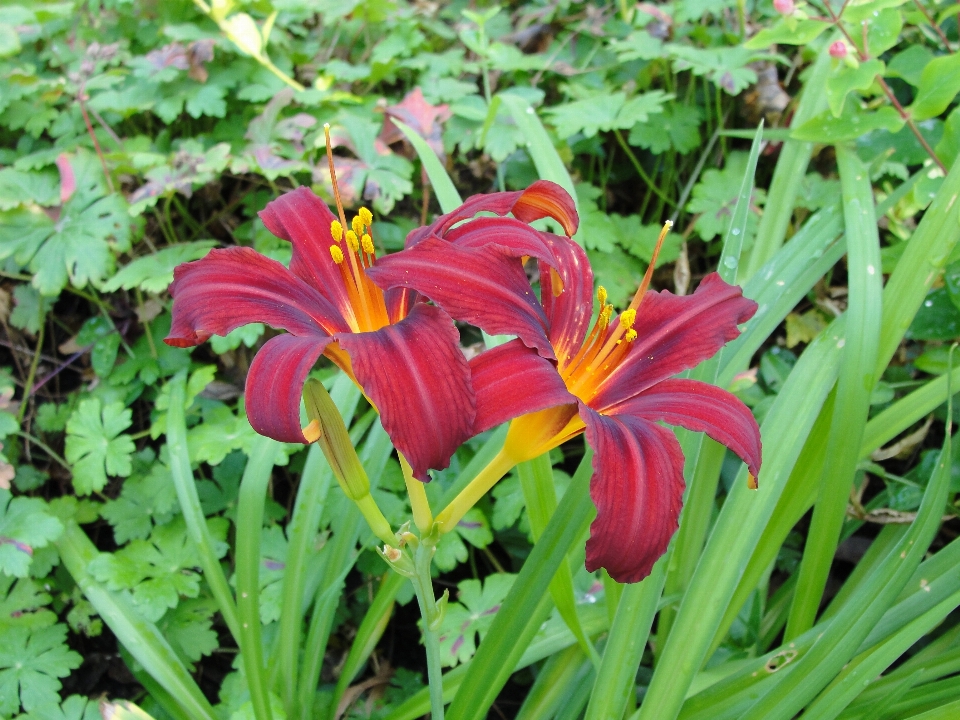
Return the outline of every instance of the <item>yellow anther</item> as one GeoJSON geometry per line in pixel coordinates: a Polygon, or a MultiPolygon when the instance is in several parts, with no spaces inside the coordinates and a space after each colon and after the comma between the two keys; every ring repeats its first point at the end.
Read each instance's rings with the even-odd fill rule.
{"type": "Polygon", "coordinates": [[[604,305],[600,313],[599,319],[600,325],[606,326],[609,322],[612,316],[614,310],[613,305],[604,305]]]}
{"type": "Polygon", "coordinates": [[[307,443],[312,443],[318,440],[322,435],[322,429],[319,420],[313,419],[306,427],[302,428],[302,432],[307,443]]]}
{"type": "Polygon", "coordinates": [[[333,260],[336,264],[341,264],[344,260],[344,256],[343,252],[339,246],[335,245],[330,245],[330,253],[333,260]]]}
{"type": "Polygon", "coordinates": [[[601,285],[598,288],[597,295],[598,301],[602,309],[606,304],[606,302],[608,295],[606,288],[601,285]]]}
{"type": "Polygon", "coordinates": [[[623,329],[628,330],[632,328],[636,318],[636,309],[628,309],[619,315],[619,323],[623,329]]]}
{"type": "Polygon", "coordinates": [[[336,220],[331,222],[330,230],[333,240],[337,242],[340,242],[343,236],[343,228],[340,222],[336,220]]]}
{"type": "Polygon", "coordinates": [[[346,238],[347,244],[351,251],[356,252],[360,246],[358,237],[356,233],[352,230],[348,230],[346,233],[346,238]]]}
{"type": "Polygon", "coordinates": [[[638,335],[637,331],[631,328],[632,329],[628,329],[624,336],[627,342],[632,342],[636,339],[638,335]]]}
{"type": "Polygon", "coordinates": [[[372,238],[369,234],[363,234],[361,238],[361,245],[364,252],[370,255],[374,254],[375,250],[372,238]]]}
{"type": "Polygon", "coordinates": [[[359,237],[363,232],[363,226],[364,224],[362,220],[359,216],[355,216],[351,221],[351,225],[354,233],[359,237]]]}
{"type": "Polygon", "coordinates": [[[372,225],[373,217],[371,211],[365,207],[361,207],[358,212],[359,217],[362,222],[366,227],[370,227],[372,225]]]}

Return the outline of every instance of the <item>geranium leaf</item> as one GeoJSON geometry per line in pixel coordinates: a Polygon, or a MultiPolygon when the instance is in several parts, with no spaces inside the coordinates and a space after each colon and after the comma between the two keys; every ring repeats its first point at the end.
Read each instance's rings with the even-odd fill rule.
{"type": "Polygon", "coordinates": [[[102,407],[100,399],[90,398],[82,401],[67,423],[66,458],[74,469],[74,486],[78,494],[85,495],[101,490],[106,484],[107,475],[126,477],[132,471],[131,456],[136,448],[130,436],[120,433],[131,425],[132,412],[117,401],[102,407]]]}
{"type": "Polygon", "coordinates": [[[19,497],[13,498],[8,490],[0,489],[0,570],[3,574],[19,577],[27,577],[34,550],[43,547],[57,539],[63,530],[63,526],[59,519],[48,513],[46,503],[38,498],[19,497]]]}

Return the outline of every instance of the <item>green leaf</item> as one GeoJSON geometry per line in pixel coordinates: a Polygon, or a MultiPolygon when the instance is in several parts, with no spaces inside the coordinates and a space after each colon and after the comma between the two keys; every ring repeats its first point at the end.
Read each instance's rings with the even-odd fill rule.
{"type": "Polygon", "coordinates": [[[61,684],[58,678],[65,677],[82,663],[81,656],[69,649],[65,643],[67,629],[65,625],[58,624],[33,631],[28,628],[14,628],[4,632],[3,642],[0,646],[0,713],[10,716],[17,712],[21,705],[29,712],[47,705],[58,703],[61,684]]]}
{"type": "Polygon", "coordinates": [[[848,94],[854,90],[865,91],[874,83],[876,76],[884,74],[884,63],[876,58],[859,64],[856,68],[843,64],[839,65],[837,70],[827,79],[826,87],[828,103],[834,117],[840,117],[848,94]]]}
{"type": "Polygon", "coordinates": [[[152,465],[148,474],[132,477],[125,481],[119,497],[106,503],[101,511],[101,515],[113,526],[114,539],[118,546],[132,539],[145,539],[150,536],[154,523],[161,525],[169,522],[179,509],[175,489],[169,469],[159,461],[152,465]]]}
{"type": "Polygon", "coordinates": [[[458,584],[458,602],[449,602],[439,633],[442,665],[452,667],[469,660],[475,654],[478,640],[482,640],[517,576],[497,573],[486,577],[481,588],[481,581],[472,579],[466,580],[458,584]]]}
{"type": "Polygon", "coordinates": [[[0,574],[0,634],[13,627],[41,628],[53,625],[57,620],[56,614],[44,607],[51,602],[51,597],[34,580],[24,577],[18,579],[5,574],[0,574]]]}
{"type": "MultiPolygon", "coordinates": [[[[712,169],[704,172],[701,179],[693,189],[692,198],[687,207],[688,212],[700,214],[693,226],[702,240],[708,241],[725,233],[732,220],[732,215],[737,202],[739,189],[747,166],[748,153],[734,152],[728,156],[726,164],[722,170],[712,169]]],[[[758,223],[758,206],[764,203],[765,193],[759,189],[754,189],[751,199],[744,238],[744,242],[753,237],[758,223]]]]}
{"type": "Polygon", "coordinates": [[[0,57],[9,57],[15,55],[21,51],[21,45],[19,35],[15,27],[7,23],[0,23],[0,57]]]}
{"type": "Polygon", "coordinates": [[[836,117],[828,110],[810,119],[795,129],[792,134],[792,139],[821,143],[834,143],[856,139],[869,132],[881,128],[897,133],[903,126],[904,121],[894,108],[887,106],[882,107],[875,111],[865,111],[855,104],[848,102],[840,116],[836,117]]]}
{"type": "Polygon", "coordinates": [[[830,22],[809,19],[797,21],[796,18],[786,17],[781,19],[772,27],[763,29],[747,41],[743,46],[749,49],[765,49],[770,46],[776,44],[805,45],[809,43],[830,27],[830,22]]]}
{"type": "Polygon", "coordinates": [[[594,271],[596,280],[608,290],[609,302],[619,306],[625,305],[641,283],[647,266],[638,259],[618,248],[614,248],[611,252],[592,251],[588,249],[587,254],[594,271]]]}
{"type": "Polygon", "coordinates": [[[867,40],[868,54],[872,57],[878,57],[897,44],[900,33],[903,28],[903,14],[901,10],[896,8],[886,8],[872,15],[867,25],[867,40]]]}
{"type": "Polygon", "coordinates": [[[132,412],[120,402],[113,402],[102,408],[100,399],[90,398],[82,401],[66,425],[67,435],[64,455],[74,468],[74,486],[78,494],[85,495],[101,490],[106,484],[108,475],[127,477],[132,470],[131,457],[136,448],[130,436],[120,433],[131,425],[132,412]]]}
{"type": "MultiPolygon", "coordinates": [[[[59,179],[55,173],[47,172],[26,172],[10,168],[0,169],[0,210],[10,210],[19,206],[35,203],[44,206],[53,206],[60,204],[60,194],[59,179]]],[[[0,45],[2,45],[2,24],[0,24],[0,45]]]]}
{"type": "Polygon", "coordinates": [[[638,95],[628,100],[625,93],[621,92],[600,95],[586,98],[548,108],[545,112],[550,116],[560,138],[567,138],[581,131],[585,137],[593,137],[599,131],[630,128],[637,123],[646,121],[649,115],[661,112],[663,104],[669,97],[662,91],[657,90],[638,95]]]}
{"type": "Polygon", "coordinates": [[[932,51],[924,45],[916,44],[910,44],[906,49],[894,55],[887,64],[886,73],[888,77],[899,77],[915,87],[919,85],[923,69],[934,57],[932,51]]]}
{"type": "MultiPolygon", "coordinates": [[[[98,707],[98,702],[79,695],[72,695],[59,704],[47,705],[21,716],[16,720],[103,720],[98,707]]],[[[111,720],[121,720],[120,716],[115,715],[111,720]]]]}
{"type": "Polygon", "coordinates": [[[38,498],[19,497],[13,498],[8,490],[0,489],[0,571],[7,575],[22,577],[27,577],[34,550],[46,546],[57,539],[63,530],[63,526],[59,519],[48,513],[46,503],[38,498]]]}
{"type": "Polygon", "coordinates": [[[907,332],[906,337],[917,340],[950,340],[960,337],[960,311],[951,301],[949,289],[944,286],[929,293],[917,313],[907,332]]]}
{"type": "Polygon", "coordinates": [[[639,122],[631,128],[628,143],[648,149],[655,154],[663,153],[672,148],[684,155],[702,144],[699,129],[701,121],[701,112],[698,106],[672,103],[663,107],[661,115],[652,120],[646,120],[639,122]]]}
{"type": "Polygon", "coordinates": [[[907,109],[912,118],[917,121],[938,116],[946,109],[960,91],[960,54],[950,54],[932,59],[924,68],[921,74],[916,96],[913,102],[907,109]]]}
{"type": "Polygon", "coordinates": [[[44,318],[53,306],[55,298],[42,296],[32,285],[19,285],[14,288],[13,294],[16,305],[10,315],[9,321],[13,326],[26,331],[32,335],[36,335],[44,318]]]}
{"type": "Polygon", "coordinates": [[[157,625],[186,666],[192,670],[192,663],[199,661],[202,657],[210,654],[219,647],[219,640],[216,632],[212,627],[212,618],[216,608],[216,602],[208,596],[180,601],[176,608],[167,611],[157,625]]]}
{"type": "Polygon", "coordinates": [[[127,290],[138,288],[146,292],[155,294],[163,292],[173,280],[173,270],[178,265],[204,257],[217,242],[210,240],[206,240],[174,245],[147,256],[136,259],[121,269],[103,284],[102,291],[113,292],[122,288],[127,290]]]}

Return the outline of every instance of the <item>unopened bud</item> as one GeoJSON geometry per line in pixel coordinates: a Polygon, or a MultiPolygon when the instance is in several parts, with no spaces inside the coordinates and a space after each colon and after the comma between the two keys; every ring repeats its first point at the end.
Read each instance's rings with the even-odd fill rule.
{"type": "Polygon", "coordinates": [[[774,0],[773,6],[777,12],[782,15],[792,15],[795,10],[795,6],[793,0],[774,0]]]}
{"type": "Polygon", "coordinates": [[[304,401],[311,424],[318,423],[320,433],[317,441],[321,448],[345,494],[356,502],[369,495],[369,480],[350,439],[348,431],[336,406],[321,382],[311,378],[305,384],[303,393],[304,401]]]}
{"type": "Polygon", "coordinates": [[[385,544],[382,550],[384,556],[391,562],[397,562],[402,556],[402,552],[398,549],[385,544]]]}
{"type": "Polygon", "coordinates": [[[829,52],[830,56],[836,59],[842,59],[846,57],[848,53],[848,48],[845,42],[841,40],[838,40],[831,44],[829,48],[829,52]]]}

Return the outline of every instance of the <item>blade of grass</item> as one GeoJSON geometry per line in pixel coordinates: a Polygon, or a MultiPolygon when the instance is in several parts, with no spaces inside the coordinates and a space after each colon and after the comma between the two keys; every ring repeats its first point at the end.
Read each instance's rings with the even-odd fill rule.
{"type": "Polygon", "coordinates": [[[593,665],[583,652],[579,645],[573,645],[565,650],[550,656],[540,671],[525,698],[518,712],[515,720],[547,720],[555,715],[562,706],[566,704],[572,689],[578,685],[581,680],[591,672],[593,665]]]}
{"type": "Polygon", "coordinates": [[[427,143],[413,128],[394,118],[393,121],[413,146],[426,172],[442,211],[448,213],[463,203],[451,179],[434,151],[427,143]]]}
{"type": "Polygon", "coordinates": [[[932,709],[916,715],[911,715],[906,720],[953,720],[960,715],[960,699],[937,708],[932,709]]]}
{"type": "Polygon", "coordinates": [[[882,289],[879,239],[869,174],[852,149],[838,145],[836,152],[841,181],[848,254],[848,294],[847,321],[831,432],[826,452],[831,461],[825,465],[799,571],[799,578],[785,632],[785,640],[790,640],[813,626],[839,539],[851,487],[859,458],[859,450],[870,405],[870,397],[877,378],[875,372],[880,332],[882,289]]]}
{"type": "Polygon", "coordinates": [[[143,667],[177,702],[188,716],[200,720],[216,720],[216,715],[200,689],[155,625],[143,619],[124,595],[108,591],[88,574],[86,568],[98,554],[98,550],[74,520],[66,520],[64,531],[57,543],[61,561],[78,586],[119,641],[143,667]]]}
{"type": "Polygon", "coordinates": [[[255,440],[240,484],[237,507],[236,556],[237,609],[241,627],[239,642],[246,680],[250,693],[254,714],[257,720],[272,720],[272,715],[262,645],[259,596],[261,555],[260,548],[267,488],[271,479],[277,443],[270,438],[259,436],[255,440]]]}
{"type": "Polygon", "coordinates": [[[176,375],[170,382],[170,399],[167,417],[167,432],[166,437],[170,458],[170,470],[189,535],[198,551],[205,579],[210,587],[222,616],[235,641],[239,644],[240,628],[235,601],[229,587],[208,529],[197,491],[189,458],[184,411],[186,376],[185,371],[176,375]]]}

